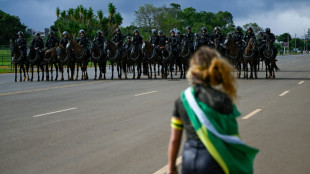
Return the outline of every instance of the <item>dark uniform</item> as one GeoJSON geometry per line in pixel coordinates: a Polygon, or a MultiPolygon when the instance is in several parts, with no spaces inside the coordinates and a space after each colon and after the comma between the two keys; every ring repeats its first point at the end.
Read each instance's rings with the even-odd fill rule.
{"type": "Polygon", "coordinates": [[[61,39],[60,43],[65,49],[68,42],[69,38],[67,37],[63,37],[65,38],[61,39]]]}
{"type": "Polygon", "coordinates": [[[160,47],[164,47],[166,45],[166,41],[168,41],[167,37],[164,35],[160,36],[159,37],[159,45],[160,47]]]}
{"type": "Polygon", "coordinates": [[[192,50],[193,51],[194,51],[193,48],[193,42],[195,37],[193,33],[191,31],[185,34],[183,40],[184,38],[186,48],[190,47],[192,50]]]}
{"type": "Polygon", "coordinates": [[[170,36],[168,40],[168,43],[172,46],[172,50],[174,53],[178,53],[178,47],[177,46],[181,44],[180,41],[180,40],[177,36],[173,35],[175,36],[170,36]]]}
{"type": "Polygon", "coordinates": [[[45,46],[48,50],[49,49],[53,48],[57,46],[56,43],[59,44],[59,42],[58,38],[54,37],[56,36],[52,36],[48,38],[45,44],[45,46]]]}
{"type": "Polygon", "coordinates": [[[38,39],[36,38],[33,39],[31,43],[31,46],[34,48],[40,48],[38,49],[40,57],[43,58],[43,55],[44,53],[42,49],[44,48],[44,42],[42,38],[40,36],[38,39]]]}
{"type": "MultiPolygon", "coordinates": [[[[270,39],[271,40],[271,44],[273,51],[274,55],[273,57],[277,62],[276,58],[278,51],[276,47],[275,48],[274,43],[276,38],[274,34],[270,32],[270,28],[266,28],[265,33],[262,38],[262,42],[265,43],[267,39],[270,39]]],[[[279,69],[278,67],[275,62],[275,67],[278,72],[279,69]]],[[[261,48],[260,52],[262,52],[262,49],[263,51],[265,45],[261,48]]]]}
{"type": "Polygon", "coordinates": [[[113,38],[113,41],[116,45],[118,42],[118,47],[117,45],[118,48],[122,48],[124,37],[122,33],[118,33],[120,34],[116,33],[113,38]]]}
{"type": "Polygon", "coordinates": [[[102,50],[105,41],[105,37],[100,35],[101,36],[96,36],[93,41],[100,47],[98,48],[101,48],[102,50]]]}
{"type": "Polygon", "coordinates": [[[156,33],[156,35],[154,35],[150,38],[150,42],[152,45],[157,46],[159,45],[159,37],[156,33]]]}
{"type": "MultiPolygon", "coordinates": [[[[243,47],[244,44],[243,43],[244,34],[241,32],[241,27],[239,26],[238,25],[237,30],[234,34],[233,36],[233,40],[239,49],[241,53],[243,53],[244,48],[243,47]]],[[[240,54],[242,55],[244,54],[240,54]]]]}
{"type": "Polygon", "coordinates": [[[77,39],[77,43],[81,46],[82,46],[84,50],[86,50],[87,57],[88,57],[92,56],[90,55],[90,51],[88,46],[89,42],[87,37],[84,35],[84,37],[81,37],[77,39]]]}
{"type": "Polygon", "coordinates": [[[128,55],[129,55],[132,44],[130,36],[127,36],[127,41],[125,42],[123,46],[124,46],[124,48],[128,55]]]}
{"type": "Polygon", "coordinates": [[[256,40],[255,34],[251,32],[252,33],[247,32],[245,35],[243,41],[244,39],[245,45],[246,47],[248,43],[251,38],[255,39],[256,40]]]}
{"type": "MultiPolygon", "coordinates": [[[[24,38],[19,38],[15,40],[15,42],[22,51],[25,59],[27,55],[27,40],[24,38]]],[[[14,56],[12,55],[11,55],[12,57],[14,56]]]]}
{"type": "Polygon", "coordinates": [[[203,46],[209,46],[210,44],[210,34],[208,33],[202,33],[202,34],[198,36],[198,47],[203,46]]]}

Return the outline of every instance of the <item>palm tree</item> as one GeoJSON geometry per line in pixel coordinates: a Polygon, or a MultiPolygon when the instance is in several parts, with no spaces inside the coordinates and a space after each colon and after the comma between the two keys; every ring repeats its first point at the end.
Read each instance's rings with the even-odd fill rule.
{"type": "Polygon", "coordinates": [[[70,20],[73,20],[74,9],[73,8],[69,8],[68,13],[68,14],[70,18],[70,20]]]}
{"type": "Polygon", "coordinates": [[[66,11],[64,9],[61,13],[61,17],[65,22],[66,16],[66,11]]]}
{"type": "Polygon", "coordinates": [[[109,3],[108,8],[110,20],[112,21],[112,19],[114,16],[116,10],[115,6],[111,3],[109,3]]]}
{"type": "Polygon", "coordinates": [[[90,22],[94,15],[93,14],[93,10],[90,6],[87,14],[88,26],[90,23],[90,22]]]}
{"type": "Polygon", "coordinates": [[[56,9],[56,13],[57,21],[59,19],[60,11],[59,7],[57,7],[56,9]]]}
{"type": "Polygon", "coordinates": [[[103,14],[102,10],[98,10],[100,11],[97,11],[97,15],[99,19],[99,23],[101,23],[103,18],[103,14]]]}

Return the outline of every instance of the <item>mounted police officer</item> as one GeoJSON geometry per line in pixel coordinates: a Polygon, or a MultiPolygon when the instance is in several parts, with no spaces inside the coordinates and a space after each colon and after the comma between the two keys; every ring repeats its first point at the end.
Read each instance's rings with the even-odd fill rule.
{"type": "MultiPolygon", "coordinates": [[[[15,42],[22,51],[24,56],[24,58],[26,58],[27,52],[27,41],[24,37],[23,32],[20,31],[16,34],[18,35],[18,39],[15,40],[15,42]]],[[[13,57],[13,53],[12,51],[11,57],[13,57]]]]}
{"type": "Polygon", "coordinates": [[[175,37],[175,32],[174,30],[170,30],[170,36],[168,40],[168,42],[172,49],[173,54],[176,56],[177,56],[178,52],[178,45],[179,45],[181,44],[179,39],[176,35],[175,37]]]}
{"type": "Polygon", "coordinates": [[[176,36],[178,40],[179,45],[177,46],[181,46],[183,38],[182,36],[184,35],[181,35],[181,33],[178,29],[176,32],[176,36]]]}
{"type": "MultiPolygon", "coordinates": [[[[274,58],[277,62],[276,57],[278,52],[276,46],[275,48],[274,43],[276,38],[274,34],[272,33],[271,32],[270,28],[266,28],[265,31],[265,35],[263,35],[263,37],[262,42],[265,43],[267,39],[270,39],[271,41],[271,45],[273,50],[274,56],[274,58]]],[[[276,64],[275,62],[275,67],[278,72],[279,69],[276,64]]],[[[264,48],[263,46],[262,50],[264,48]]]]}
{"type": "Polygon", "coordinates": [[[125,45],[123,45],[125,50],[127,54],[128,57],[129,55],[132,44],[131,37],[129,36],[126,37],[127,41],[123,44],[125,45]]]}
{"type": "Polygon", "coordinates": [[[210,44],[210,35],[207,31],[206,27],[202,27],[202,32],[198,37],[198,47],[203,46],[209,46],[210,44]]]}
{"type": "Polygon", "coordinates": [[[79,32],[80,34],[80,38],[77,39],[77,43],[81,46],[82,46],[85,51],[86,51],[87,57],[88,57],[92,56],[90,55],[90,51],[88,46],[89,42],[87,37],[85,36],[85,32],[82,28],[79,32]]]}
{"type": "Polygon", "coordinates": [[[140,35],[138,29],[135,29],[134,32],[134,36],[132,38],[132,44],[138,46],[139,50],[140,51],[141,51],[143,42],[143,39],[140,35]]]}
{"type": "Polygon", "coordinates": [[[97,36],[95,37],[93,41],[97,44],[100,49],[103,49],[104,41],[105,43],[105,38],[106,37],[102,36],[102,31],[100,30],[97,31],[97,36]]]}
{"type": "Polygon", "coordinates": [[[184,36],[184,38],[183,38],[185,42],[185,47],[187,48],[189,47],[192,51],[193,53],[194,49],[194,45],[193,44],[195,35],[194,37],[194,35],[191,31],[191,27],[187,26],[186,28],[187,32],[184,36]]]}
{"type": "Polygon", "coordinates": [[[217,39],[221,45],[222,44],[224,43],[224,36],[222,35],[219,27],[215,27],[214,29],[214,33],[211,37],[210,46],[213,48],[215,48],[215,42],[214,44],[215,39],[217,39]]]}
{"type": "Polygon", "coordinates": [[[32,40],[31,45],[34,49],[39,51],[40,58],[43,58],[44,51],[42,50],[44,47],[44,42],[42,38],[40,37],[40,33],[36,33],[35,36],[36,37],[32,40]]]}
{"type": "Polygon", "coordinates": [[[244,34],[242,32],[242,28],[239,26],[237,26],[236,29],[236,31],[233,35],[233,40],[241,52],[242,54],[243,52],[243,42],[244,34]]]}
{"type": "Polygon", "coordinates": [[[252,37],[254,40],[254,42],[256,42],[256,38],[254,33],[252,27],[248,27],[247,32],[244,37],[243,40],[245,44],[245,48],[248,44],[248,43],[252,37]]]}
{"type": "Polygon", "coordinates": [[[47,50],[58,46],[59,42],[59,39],[54,36],[54,32],[52,31],[50,31],[49,34],[49,36],[45,44],[45,46],[47,50]]]}
{"type": "Polygon", "coordinates": [[[66,47],[66,46],[69,40],[69,33],[66,31],[65,31],[61,34],[64,36],[62,40],[61,38],[60,45],[62,45],[65,49],[66,47]]]}
{"type": "Polygon", "coordinates": [[[118,28],[117,27],[116,32],[113,38],[113,42],[117,47],[118,49],[122,49],[124,37],[123,34],[122,34],[120,29],[118,28]]]}

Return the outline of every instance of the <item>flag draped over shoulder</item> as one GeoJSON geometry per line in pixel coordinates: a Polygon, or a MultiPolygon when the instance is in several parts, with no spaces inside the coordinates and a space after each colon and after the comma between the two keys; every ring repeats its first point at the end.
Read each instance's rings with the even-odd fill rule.
{"type": "Polygon", "coordinates": [[[221,167],[225,174],[246,174],[253,173],[253,162],[258,150],[246,145],[240,138],[238,132],[238,126],[235,118],[241,115],[234,104],[233,108],[233,112],[227,115],[219,113],[202,102],[195,98],[193,87],[190,87],[181,93],[181,99],[185,109],[194,128],[198,136],[209,152],[221,167]]]}

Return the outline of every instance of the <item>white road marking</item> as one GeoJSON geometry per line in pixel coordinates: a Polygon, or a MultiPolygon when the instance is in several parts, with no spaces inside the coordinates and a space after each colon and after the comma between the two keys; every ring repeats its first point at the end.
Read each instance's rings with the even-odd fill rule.
{"type": "Polygon", "coordinates": [[[150,91],[152,92],[148,92],[135,95],[135,96],[139,96],[153,93],[158,92],[156,91],[150,91]]]}
{"type": "Polygon", "coordinates": [[[247,115],[241,118],[243,119],[247,119],[251,117],[261,111],[263,109],[257,109],[253,111],[247,115]]]}
{"type": "Polygon", "coordinates": [[[287,94],[288,93],[290,92],[288,91],[286,91],[282,93],[278,96],[283,96],[287,94]]]}
{"type": "Polygon", "coordinates": [[[57,111],[46,113],[33,116],[34,117],[39,117],[52,114],[63,112],[77,109],[77,107],[73,107],[75,108],[71,108],[57,111]]]}
{"type": "Polygon", "coordinates": [[[304,83],[304,81],[300,81],[298,84],[300,85],[304,83]]]}
{"type": "MultiPolygon", "coordinates": [[[[152,174],[164,174],[168,172],[168,165],[165,166],[154,173],[152,174]]],[[[182,163],[182,156],[181,156],[179,157],[178,157],[176,161],[176,165],[178,165],[182,163]]]]}

